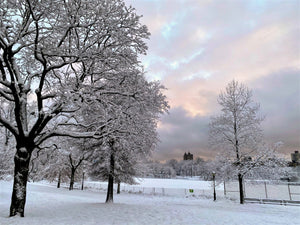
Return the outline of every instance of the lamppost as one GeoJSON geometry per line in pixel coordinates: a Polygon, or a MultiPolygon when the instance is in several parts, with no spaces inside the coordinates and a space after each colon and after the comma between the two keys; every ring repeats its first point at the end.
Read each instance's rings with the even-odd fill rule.
{"type": "Polygon", "coordinates": [[[215,183],[215,175],[216,175],[215,171],[212,172],[213,180],[213,184],[214,194],[213,192],[214,201],[216,201],[216,196],[215,183]]]}

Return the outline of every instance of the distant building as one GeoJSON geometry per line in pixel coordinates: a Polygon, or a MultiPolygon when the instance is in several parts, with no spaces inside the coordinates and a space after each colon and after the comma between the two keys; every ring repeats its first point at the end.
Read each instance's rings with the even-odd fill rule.
{"type": "Polygon", "coordinates": [[[183,160],[193,160],[193,153],[192,155],[189,151],[188,153],[184,153],[183,160]]]}
{"type": "Polygon", "coordinates": [[[293,164],[297,165],[295,166],[300,165],[300,156],[299,151],[295,151],[294,153],[291,153],[291,158],[292,164],[293,164]]]}
{"type": "Polygon", "coordinates": [[[291,153],[291,162],[289,162],[289,166],[293,168],[292,169],[291,175],[292,175],[289,180],[295,182],[299,182],[300,180],[300,156],[299,151],[295,151],[294,153],[291,153]]]}

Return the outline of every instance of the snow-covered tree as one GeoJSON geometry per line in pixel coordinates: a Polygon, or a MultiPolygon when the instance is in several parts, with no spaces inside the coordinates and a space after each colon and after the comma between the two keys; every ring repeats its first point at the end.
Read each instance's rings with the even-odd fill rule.
{"type": "MultiPolygon", "coordinates": [[[[69,181],[70,175],[70,169],[67,164],[68,160],[68,155],[71,152],[64,150],[66,149],[61,148],[55,144],[53,144],[48,146],[44,146],[41,148],[34,150],[32,154],[32,159],[30,163],[29,178],[30,180],[35,181],[46,180],[52,182],[57,180],[57,186],[60,187],[60,183],[69,181]]],[[[55,138],[56,141],[60,139],[55,138]]]]}
{"type": "Polygon", "coordinates": [[[257,153],[249,161],[248,165],[245,166],[243,170],[244,176],[247,178],[264,179],[279,179],[288,175],[289,170],[287,167],[288,163],[284,156],[278,153],[278,149],[284,144],[282,142],[278,142],[272,145],[263,143],[259,147],[257,153]]]}
{"type": "Polygon", "coordinates": [[[146,173],[147,177],[162,178],[171,178],[176,176],[176,172],[172,166],[166,163],[167,164],[163,164],[159,162],[149,162],[145,165],[147,166],[147,170],[146,173]]]}
{"type": "MultiPolygon", "coordinates": [[[[134,183],[133,178],[139,174],[139,162],[150,154],[154,147],[158,139],[156,130],[157,124],[160,114],[166,112],[168,108],[166,98],[162,92],[164,87],[158,82],[150,82],[146,81],[145,77],[136,70],[121,75],[119,82],[113,82],[106,80],[107,86],[113,86],[116,91],[114,95],[106,95],[102,98],[100,106],[98,110],[103,111],[102,115],[104,121],[109,121],[106,125],[101,127],[107,135],[102,141],[96,145],[92,154],[92,175],[108,181],[108,189],[106,202],[113,202],[113,183],[116,182],[134,183]]],[[[106,93],[104,89],[99,94],[106,93]]]]}
{"type": "Polygon", "coordinates": [[[33,152],[33,158],[31,161],[30,173],[29,177],[33,180],[42,180],[44,179],[52,182],[56,179],[58,183],[57,186],[60,187],[60,183],[69,181],[69,190],[73,190],[75,180],[80,178],[79,173],[81,174],[83,165],[86,158],[87,152],[86,145],[86,141],[81,139],[64,138],[64,140],[61,138],[54,138],[55,143],[49,146],[45,146],[42,148],[50,148],[46,151],[41,151],[45,149],[38,149],[33,152]]]}
{"type": "Polygon", "coordinates": [[[70,140],[64,148],[69,150],[68,151],[68,160],[64,163],[69,167],[70,173],[70,181],[69,190],[73,190],[73,188],[75,180],[75,176],[80,174],[83,172],[82,169],[88,154],[87,144],[86,140],[82,140],[80,139],[78,140],[70,140]]]}
{"type": "Polygon", "coordinates": [[[240,196],[240,203],[243,205],[244,201],[243,182],[244,170],[255,155],[256,157],[260,151],[259,146],[262,142],[262,136],[261,123],[263,119],[259,114],[259,105],[252,100],[252,92],[244,85],[234,80],[227,85],[225,92],[221,92],[218,99],[222,111],[221,115],[211,118],[210,127],[210,139],[213,146],[222,150],[226,151],[226,161],[230,159],[230,164],[234,164],[238,170],[237,176],[238,176],[240,196]]]}
{"type": "Polygon", "coordinates": [[[234,180],[236,176],[240,173],[242,174],[244,178],[251,179],[277,179],[287,176],[288,171],[286,159],[278,153],[278,148],[281,146],[276,143],[274,145],[270,145],[263,143],[258,148],[254,155],[248,157],[246,161],[245,159],[242,164],[238,165],[236,164],[236,160],[226,152],[219,153],[213,163],[213,166],[219,180],[234,180]]]}
{"type": "Polygon", "coordinates": [[[0,114],[0,123],[15,137],[16,147],[13,191],[10,212],[10,216],[19,215],[23,217],[26,198],[26,187],[31,156],[32,152],[50,138],[56,136],[64,136],[86,138],[90,137],[99,138],[104,136],[97,127],[90,128],[88,132],[76,132],[75,127],[80,125],[71,114],[79,111],[86,103],[82,97],[87,95],[87,86],[97,80],[101,80],[105,74],[111,80],[115,73],[108,73],[112,70],[121,72],[125,68],[131,68],[138,64],[138,54],[145,54],[147,47],[143,40],[149,36],[146,26],[141,25],[133,8],[125,6],[122,0],[71,0],[67,1],[61,0],[49,1],[23,0],[7,1],[0,1],[0,98],[8,104],[14,106],[14,116],[11,122],[0,114]],[[32,120],[27,119],[31,116],[32,120]]]}

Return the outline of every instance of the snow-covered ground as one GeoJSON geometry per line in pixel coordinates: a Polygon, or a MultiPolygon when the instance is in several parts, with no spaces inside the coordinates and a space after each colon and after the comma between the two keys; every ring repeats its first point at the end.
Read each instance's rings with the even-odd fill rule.
{"type": "MultiPolygon", "coordinates": [[[[136,180],[137,184],[133,185],[121,184],[121,191],[133,193],[153,194],[158,195],[184,197],[187,195],[195,195],[200,196],[212,197],[213,192],[212,191],[212,182],[203,181],[192,179],[167,179],[145,178],[137,178],[136,180]],[[192,193],[189,191],[192,190],[192,193]]],[[[107,182],[96,182],[90,181],[85,183],[85,187],[89,189],[100,190],[106,190],[107,186],[107,182]]],[[[223,195],[223,185],[217,185],[216,189],[219,196],[223,195]]],[[[114,189],[117,188],[115,184],[114,189]]]]}
{"type": "Polygon", "coordinates": [[[197,224],[201,225],[216,224],[240,224],[245,225],[278,224],[300,224],[299,210],[298,206],[265,205],[257,204],[249,204],[241,205],[236,202],[224,199],[214,202],[210,199],[197,198],[192,196],[186,197],[179,197],[144,195],[123,193],[114,196],[114,204],[104,204],[106,195],[104,191],[87,190],[83,191],[77,190],[69,191],[64,188],[58,189],[50,185],[31,183],[28,184],[28,194],[25,212],[25,218],[9,218],[8,216],[12,184],[11,182],[0,181],[0,224],[3,225],[7,224],[11,225],[16,224],[44,225],[49,224],[134,224],[197,224]]]}
{"type": "MultiPolygon", "coordinates": [[[[212,181],[202,181],[198,179],[163,179],[145,178],[143,179],[135,179],[139,184],[133,185],[121,184],[121,190],[126,192],[135,193],[154,194],[158,195],[184,197],[187,195],[194,195],[203,197],[212,198],[213,192],[212,181]],[[192,188],[192,194],[190,191],[192,188]]],[[[277,183],[267,182],[265,186],[264,181],[258,182],[246,182],[244,186],[245,188],[245,196],[251,198],[265,199],[263,198],[282,200],[296,200],[300,201],[300,185],[292,185],[288,186],[287,183],[275,184],[277,183]]],[[[226,182],[226,198],[237,199],[239,198],[239,191],[238,182],[226,182]]],[[[90,181],[85,183],[85,187],[90,189],[101,190],[106,190],[107,186],[107,182],[94,182],[90,181]]],[[[224,198],[224,183],[216,183],[216,188],[217,198],[224,198]]]]}

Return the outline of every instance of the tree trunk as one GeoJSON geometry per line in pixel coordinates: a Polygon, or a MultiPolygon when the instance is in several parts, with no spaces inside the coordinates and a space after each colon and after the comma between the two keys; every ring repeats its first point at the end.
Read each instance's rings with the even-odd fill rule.
{"type": "Polygon", "coordinates": [[[238,176],[239,185],[240,199],[240,204],[244,204],[244,196],[243,181],[243,175],[239,173],[238,176]]]}
{"type": "Polygon", "coordinates": [[[71,168],[71,170],[70,183],[69,190],[73,190],[74,183],[75,169],[76,168],[71,168]]]}
{"type": "Polygon", "coordinates": [[[120,182],[118,182],[117,190],[117,194],[120,194],[120,182]]]}
{"type": "Polygon", "coordinates": [[[109,175],[108,184],[107,194],[106,203],[108,203],[113,202],[113,183],[114,179],[112,175],[109,175]]]}
{"type": "Polygon", "coordinates": [[[85,173],[83,171],[82,177],[82,181],[81,190],[84,190],[84,177],[85,173]]]}
{"type": "Polygon", "coordinates": [[[114,202],[113,201],[113,191],[114,175],[114,155],[115,154],[111,153],[110,162],[110,171],[109,175],[108,184],[107,194],[106,203],[114,202]]]}
{"type": "Polygon", "coordinates": [[[61,180],[61,170],[59,173],[58,179],[57,188],[60,188],[61,180]]]}
{"type": "Polygon", "coordinates": [[[31,151],[27,149],[24,147],[17,147],[17,150],[14,159],[15,166],[14,173],[14,179],[12,196],[11,200],[10,213],[10,217],[18,215],[22,217],[24,217],[24,211],[26,199],[26,189],[28,176],[29,168],[29,164],[31,156],[31,151]]]}

